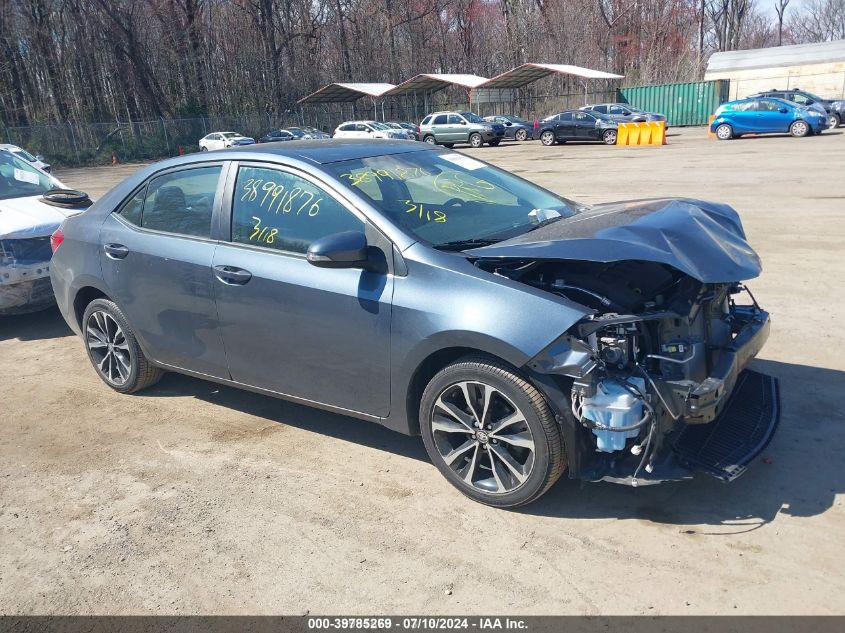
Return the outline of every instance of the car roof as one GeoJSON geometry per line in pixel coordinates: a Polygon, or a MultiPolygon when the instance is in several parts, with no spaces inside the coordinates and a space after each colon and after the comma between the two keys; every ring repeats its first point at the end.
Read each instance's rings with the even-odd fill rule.
{"type": "MultiPolygon", "coordinates": [[[[219,156],[221,160],[248,160],[255,159],[262,155],[301,160],[317,164],[327,164],[335,162],[380,156],[423,151],[439,151],[438,147],[407,140],[385,140],[371,141],[367,139],[333,139],[333,141],[315,140],[290,141],[278,143],[265,143],[232,149],[214,151],[214,157],[219,156]]],[[[208,161],[208,155],[192,154],[191,157],[199,157],[208,161]]],[[[189,161],[175,163],[182,164],[189,161]]]]}
{"type": "Polygon", "coordinates": [[[7,150],[20,150],[23,149],[19,146],[12,144],[0,144],[0,149],[7,150]]]}

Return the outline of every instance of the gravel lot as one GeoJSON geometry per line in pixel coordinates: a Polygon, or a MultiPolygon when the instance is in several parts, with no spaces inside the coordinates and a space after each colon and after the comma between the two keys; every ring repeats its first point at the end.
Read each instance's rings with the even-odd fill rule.
{"type": "MultiPolygon", "coordinates": [[[[398,435],[378,426],[173,374],[142,395],[122,396],[107,389],[90,367],[82,346],[54,310],[0,322],[0,613],[165,614],[183,613],[676,614],[844,614],[845,494],[845,335],[842,328],[845,215],[845,134],[839,131],[812,138],[762,137],[717,143],[699,129],[674,130],[666,147],[622,148],[570,144],[547,148],[535,142],[469,151],[568,196],[590,202],[669,195],[709,198],[734,204],[765,264],[764,274],[750,286],[774,320],[772,337],[755,367],[781,378],[783,413],[781,428],[762,459],[730,486],[709,479],[637,489],[562,480],[537,503],[517,513],[490,509],[463,498],[427,461],[420,439],[398,435]]],[[[60,172],[65,183],[98,196],[138,167],[124,166],[60,172]]]]}

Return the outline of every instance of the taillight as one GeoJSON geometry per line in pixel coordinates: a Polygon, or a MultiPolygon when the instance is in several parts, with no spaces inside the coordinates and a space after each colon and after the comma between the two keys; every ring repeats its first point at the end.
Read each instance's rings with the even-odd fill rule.
{"type": "Polygon", "coordinates": [[[60,228],[53,232],[50,238],[50,243],[52,251],[54,254],[63,241],[65,237],[63,233],[60,228]]]}

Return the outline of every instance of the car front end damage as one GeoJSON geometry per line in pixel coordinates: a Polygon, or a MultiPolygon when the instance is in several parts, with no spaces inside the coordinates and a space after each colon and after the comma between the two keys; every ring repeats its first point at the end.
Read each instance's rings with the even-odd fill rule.
{"type": "Polygon", "coordinates": [[[0,239],[0,315],[28,311],[35,311],[50,306],[54,300],[49,274],[51,252],[49,236],[15,239],[0,239]]]}
{"type": "Polygon", "coordinates": [[[83,212],[92,203],[86,194],[68,189],[51,189],[43,195],[0,200],[0,316],[32,312],[44,309],[54,304],[55,300],[50,278],[50,264],[52,255],[51,236],[65,219],[83,212]]]}
{"type": "Polygon", "coordinates": [[[507,243],[475,250],[477,266],[590,308],[592,313],[566,328],[560,337],[527,362],[526,368],[555,407],[566,443],[570,477],[593,481],[611,481],[635,486],[690,478],[696,470],[729,482],[740,475],[771,439],[780,418],[777,380],[747,368],[769,337],[770,319],[742,282],[760,274],[760,261],[747,243],[738,217],[728,206],[684,200],[661,200],[598,206],[507,243]]]}

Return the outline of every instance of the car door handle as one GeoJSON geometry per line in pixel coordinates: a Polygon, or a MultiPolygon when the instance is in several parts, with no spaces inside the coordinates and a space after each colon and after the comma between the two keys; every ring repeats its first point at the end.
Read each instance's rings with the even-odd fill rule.
{"type": "Polygon", "coordinates": [[[225,265],[219,265],[214,267],[215,275],[221,282],[231,285],[244,285],[251,279],[252,275],[250,272],[237,267],[225,265]]]}
{"type": "Polygon", "coordinates": [[[121,244],[109,243],[104,245],[104,249],[106,256],[112,259],[124,259],[129,253],[129,249],[121,244]]]}

